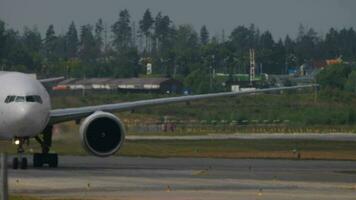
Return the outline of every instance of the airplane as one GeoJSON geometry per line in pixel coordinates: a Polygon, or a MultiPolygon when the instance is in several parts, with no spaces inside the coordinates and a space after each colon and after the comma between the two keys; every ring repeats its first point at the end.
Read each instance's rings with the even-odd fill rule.
{"type": "Polygon", "coordinates": [[[235,96],[268,92],[316,87],[318,85],[309,85],[263,89],[259,89],[252,91],[228,92],[162,98],[121,103],[61,109],[51,109],[50,95],[43,85],[59,78],[39,80],[30,75],[18,72],[0,72],[0,140],[13,140],[17,147],[17,154],[12,161],[12,169],[27,169],[28,165],[27,158],[22,156],[24,152],[24,145],[28,143],[30,138],[35,138],[41,147],[42,153],[33,153],[33,165],[36,169],[47,165],[52,168],[58,167],[58,155],[50,152],[52,144],[52,131],[55,124],[71,121],[75,121],[80,125],[79,132],[82,145],[87,152],[100,157],[107,157],[112,155],[119,151],[125,140],[126,130],[120,118],[111,113],[116,112],[128,111],[143,107],[160,105],[221,97],[235,96]]]}

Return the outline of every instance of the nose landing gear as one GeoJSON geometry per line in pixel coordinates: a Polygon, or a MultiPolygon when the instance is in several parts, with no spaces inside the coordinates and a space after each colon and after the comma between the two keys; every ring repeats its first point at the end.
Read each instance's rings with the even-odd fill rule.
{"type": "Polygon", "coordinates": [[[19,138],[15,140],[15,144],[17,145],[17,152],[18,156],[13,158],[12,163],[12,168],[15,169],[19,169],[17,168],[23,169],[27,169],[28,165],[27,158],[23,156],[24,150],[23,146],[26,142],[28,145],[29,139],[27,138],[19,138]]]}
{"type": "MultiPolygon", "coordinates": [[[[58,155],[56,154],[50,153],[50,148],[52,145],[52,126],[48,126],[43,132],[42,137],[40,135],[36,137],[35,138],[37,142],[41,145],[42,153],[37,153],[33,154],[33,166],[36,168],[40,168],[44,166],[44,165],[48,165],[51,168],[57,168],[58,166],[58,155]]],[[[18,156],[13,158],[12,163],[12,168],[15,169],[27,169],[28,167],[28,163],[27,158],[23,156],[24,152],[23,144],[29,144],[29,138],[16,138],[14,141],[17,146],[17,152],[18,156]]]]}

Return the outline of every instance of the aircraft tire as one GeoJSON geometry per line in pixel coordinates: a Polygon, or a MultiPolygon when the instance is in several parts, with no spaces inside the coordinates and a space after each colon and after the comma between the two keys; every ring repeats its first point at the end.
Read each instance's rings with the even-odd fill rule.
{"type": "Polygon", "coordinates": [[[34,154],[33,157],[33,164],[34,168],[40,168],[44,165],[43,164],[42,154],[34,154]]]}
{"type": "Polygon", "coordinates": [[[57,168],[58,166],[58,155],[56,154],[48,154],[49,158],[48,156],[48,164],[50,168],[57,168]]]}
{"type": "Polygon", "coordinates": [[[51,168],[57,168],[58,166],[58,155],[56,154],[34,154],[33,157],[33,164],[35,168],[39,168],[44,167],[42,166],[46,164],[51,168]]]}
{"type": "Polygon", "coordinates": [[[28,165],[27,158],[23,158],[21,159],[20,168],[24,170],[28,168],[28,165]]]}
{"type": "Polygon", "coordinates": [[[14,159],[13,157],[12,164],[12,168],[14,169],[18,169],[19,165],[19,161],[17,157],[15,157],[14,159]]]}

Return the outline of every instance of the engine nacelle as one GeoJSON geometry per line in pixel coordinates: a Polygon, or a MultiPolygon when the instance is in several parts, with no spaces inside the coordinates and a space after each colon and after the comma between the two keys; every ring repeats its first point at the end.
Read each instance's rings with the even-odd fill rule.
{"type": "Polygon", "coordinates": [[[80,127],[80,131],[81,141],[84,148],[90,153],[96,156],[105,157],[110,156],[116,153],[122,146],[124,142],[126,133],[124,126],[118,117],[110,113],[98,111],[87,117],[83,122],[80,127]]]}

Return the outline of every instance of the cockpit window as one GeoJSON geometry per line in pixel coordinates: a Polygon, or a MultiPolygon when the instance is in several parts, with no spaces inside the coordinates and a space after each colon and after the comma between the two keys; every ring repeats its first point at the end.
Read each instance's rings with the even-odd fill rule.
{"type": "Polygon", "coordinates": [[[34,96],[26,96],[26,102],[36,102],[42,104],[42,101],[41,97],[37,95],[32,95],[34,96]]]}
{"type": "Polygon", "coordinates": [[[7,104],[13,102],[25,102],[34,103],[38,103],[42,104],[43,102],[40,96],[39,95],[35,95],[25,96],[27,97],[23,96],[13,96],[9,95],[11,96],[7,96],[5,100],[5,104],[6,102],[7,104]]]}
{"type": "Polygon", "coordinates": [[[41,97],[36,95],[37,96],[34,96],[36,102],[40,103],[41,105],[43,102],[41,97]]]}
{"type": "Polygon", "coordinates": [[[26,96],[26,102],[36,102],[34,96],[26,96]]]}
{"type": "Polygon", "coordinates": [[[25,97],[23,96],[17,96],[15,101],[18,102],[25,102],[25,97]]]}
{"type": "Polygon", "coordinates": [[[14,101],[16,97],[17,96],[7,96],[6,100],[5,98],[5,103],[10,103],[14,101]]]}

